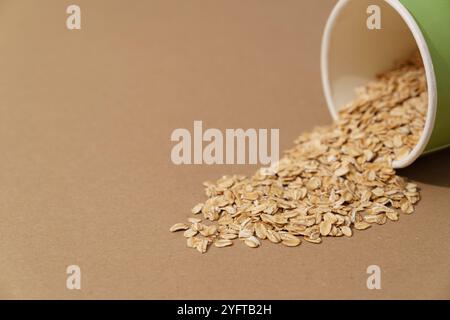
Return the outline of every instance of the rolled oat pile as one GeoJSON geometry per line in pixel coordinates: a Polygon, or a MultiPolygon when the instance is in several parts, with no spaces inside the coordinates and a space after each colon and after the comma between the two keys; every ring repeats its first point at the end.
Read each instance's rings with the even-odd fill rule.
{"type": "Polygon", "coordinates": [[[379,76],[377,80],[357,90],[357,98],[350,104],[341,109],[339,120],[330,126],[320,127],[298,137],[293,148],[287,151],[273,172],[259,171],[250,178],[238,175],[225,176],[214,183],[204,182],[207,200],[191,209],[193,214],[202,214],[202,218],[189,218],[187,223],[176,223],[169,231],[184,231],[188,246],[204,253],[212,243],[218,247],[230,246],[239,239],[252,248],[260,247],[262,240],[294,247],[300,245],[302,240],[318,244],[322,242],[322,237],[352,236],[354,230],[366,230],[374,223],[382,225],[388,221],[399,221],[399,213],[411,214],[419,199],[418,186],[396,175],[391,162],[408,154],[418,141],[424,126],[427,107],[426,79],[420,57],[416,55],[392,70],[379,76]]]}

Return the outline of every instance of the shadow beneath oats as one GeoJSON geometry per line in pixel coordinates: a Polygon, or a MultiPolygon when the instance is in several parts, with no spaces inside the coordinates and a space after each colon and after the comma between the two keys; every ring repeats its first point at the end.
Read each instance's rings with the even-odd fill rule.
{"type": "Polygon", "coordinates": [[[421,157],[408,167],[397,171],[399,175],[406,177],[415,181],[427,184],[446,187],[450,187],[450,148],[448,148],[443,150],[421,157]]]}

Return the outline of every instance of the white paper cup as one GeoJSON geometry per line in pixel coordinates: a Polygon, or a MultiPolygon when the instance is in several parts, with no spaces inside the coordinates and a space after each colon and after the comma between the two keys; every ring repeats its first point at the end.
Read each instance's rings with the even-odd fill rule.
{"type": "Polygon", "coordinates": [[[416,20],[401,2],[397,0],[340,0],[333,10],[326,25],[322,42],[321,63],[322,80],[325,96],[330,113],[334,119],[338,119],[338,111],[340,107],[350,102],[356,97],[355,88],[374,80],[377,74],[391,69],[395,63],[407,58],[415,51],[419,49],[425,68],[428,91],[428,110],[424,130],[418,143],[408,155],[403,158],[393,162],[393,168],[402,168],[409,165],[426,151],[432,151],[430,147],[425,151],[434,127],[437,107],[437,94],[436,79],[431,55],[425,38],[416,20]],[[368,16],[367,9],[370,5],[378,5],[381,9],[381,30],[369,30],[366,23],[368,16]]]}

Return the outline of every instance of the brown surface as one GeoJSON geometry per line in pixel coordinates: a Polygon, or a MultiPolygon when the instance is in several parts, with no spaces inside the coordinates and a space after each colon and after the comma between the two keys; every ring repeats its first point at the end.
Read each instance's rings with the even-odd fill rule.
{"type": "Polygon", "coordinates": [[[319,77],[319,55],[321,32],[335,0],[307,1],[226,0],[132,1],[76,1],[82,8],[82,31],[68,31],[65,27],[65,9],[70,1],[0,1],[0,142],[3,152],[0,158],[0,298],[264,298],[269,299],[296,298],[450,298],[450,150],[424,158],[401,173],[420,182],[423,198],[414,215],[401,217],[401,221],[358,233],[351,239],[328,239],[320,246],[306,244],[294,249],[265,243],[258,251],[247,248],[240,243],[229,249],[212,248],[206,256],[187,249],[181,235],[166,231],[171,224],[184,220],[193,204],[204,199],[201,182],[228,173],[253,173],[255,166],[174,166],[170,160],[170,134],[174,128],[192,128],[193,120],[203,120],[205,127],[232,128],[281,128],[281,149],[286,148],[300,132],[331,121],[325,106],[319,77]],[[82,291],[70,291],[65,288],[65,268],[72,263],[82,268],[82,291]],[[366,289],[366,267],[377,263],[382,269],[382,290],[366,289]]]}

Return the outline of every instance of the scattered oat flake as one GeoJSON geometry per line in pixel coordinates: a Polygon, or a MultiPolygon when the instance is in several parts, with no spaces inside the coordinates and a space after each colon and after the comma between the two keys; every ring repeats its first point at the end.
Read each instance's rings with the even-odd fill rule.
{"type": "Polygon", "coordinates": [[[359,230],[363,230],[367,229],[371,227],[371,224],[370,224],[366,222],[360,221],[362,222],[356,222],[355,225],[355,229],[359,230]]]}
{"type": "Polygon", "coordinates": [[[245,239],[244,243],[248,246],[252,248],[256,248],[260,246],[261,244],[260,242],[256,237],[252,236],[246,239],[245,239]]]}
{"type": "Polygon", "coordinates": [[[276,232],[272,230],[267,230],[266,233],[267,237],[270,241],[274,243],[278,243],[281,242],[281,238],[279,234],[276,232]]]}
{"type": "Polygon", "coordinates": [[[294,247],[299,245],[301,244],[301,240],[297,237],[288,233],[287,233],[283,236],[281,236],[282,240],[281,243],[286,246],[290,247],[294,247]]]}
{"type": "Polygon", "coordinates": [[[191,212],[194,214],[196,214],[200,213],[203,208],[204,204],[203,206],[203,203],[200,203],[196,205],[192,208],[191,212]]]}
{"type": "Polygon", "coordinates": [[[188,238],[195,236],[198,232],[198,231],[190,228],[186,230],[183,235],[188,238]]]}
{"type": "Polygon", "coordinates": [[[339,169],[335,170],[334,174],[339,177],[342,176],[346,175],[349,171],[349,168],[347,167],[340,167],[339,169]]]}
{"type": "Polygon", "coordinates": [[[174,224],[170,229],[169,228],[170,232],[173,232],[185,230],[189,229],[189,225],[188,225],[184,223],[178,223],[174,224]]]}
{"type": "Polygon", "coordinates": [[[324,221],[322,221],[319,226],[321,235],[324,236],[326,236],[331,232],[332,226],[331,222],[328,220],[324,221]]]}
{"type": "Polygon", "coordinates": [[[352,231],[350,227],[346,226],[342,226],[341,229],[342,232],[345,236],[350,237],[352,236],[352,231]]]}
{"type": "Polygon", "coordinates": [[[193,217],[189,218],[188,219],[189,222],[194,224],[196,223],[200,223],[202,220],[200,218],[196,218],[193,217]]]}
{"type": "Polygon", "coordinates": [[[217,240],[214,243],[215,246],[220,248],[223,247],[230,246],[234,243],[231,240],[221,239],[217,240]]]}

